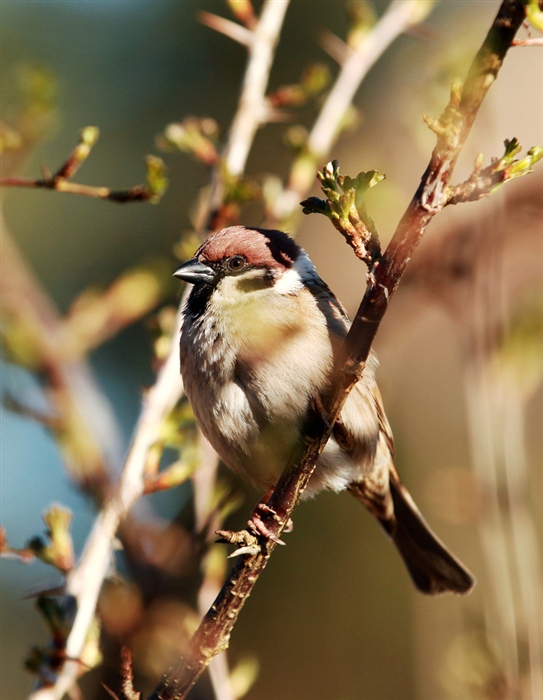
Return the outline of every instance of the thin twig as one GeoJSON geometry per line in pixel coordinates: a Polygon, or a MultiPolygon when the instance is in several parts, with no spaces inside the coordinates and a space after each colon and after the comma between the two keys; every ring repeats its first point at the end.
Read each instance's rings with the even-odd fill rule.
{"type": "Polygon", "coordinates": [[[145,186],[140,185],[124,190],[112,190],[109,188],[101,186],[91,186],[77,183],[73,183],[63,178],[36,179],[11,177],[0,180],[0,186],[7,187],[42,189],[48,189],[63,193],[67,193],[112,201],[119,203],[125,203],[133,201],[148,201],[153,197],[145,186]]]}
{"type": "MultiPolygon", "coordinates": [[[[525,8],[521,0],[504,0],[481,49],[474,60],[462,93],[456,85],[450,102],[440,122],[448,127],[440,134],[429,165],[422,178],[421,183],[382,259],[377,263],[369,277],[368,287],[346,340],[333,377],[330,393],[323,398],[324,412],[313,409],[309,414],[301,448],[301,460],[292,460],[281,477],[268,503],[278,517],[266,519],[266,525],[275,536],[280,536],[314,469],[349,392],[361,375],[378,327],[409,260],[430,221],[444,206],[443,193],[450,181],[453,169],[471,128],[479,108],[490,86],[494,81],[516,33],[525,18],[525,8]]],[[[164,681],[151,696],[151,700],[183,700],[212,658],[228,647],[230,635],[241,610],[276,545],[273,541],[267,540],[258,554],[243,556],[233,568],[221,592],[207,614],[191,642],[183,667],[164,681]]]]}
{"type": "Polygon", "coordinates": [[[539,46],[543,46],[543,38],[529,38],[525,39],[515,39],[512,45],[515,47],[526,47],[539,46]]]}
{"type": "MultiPolygon", "coordinates": [[[[234,178],[240,177],[244,172],[247,158],[258,128],[267,121],[266,90],[275,49],[279,39],[281,29],[290,0],[266,0],[257,24],[252,31],[253,36],[248,48],[248,61],[237,111],[231,127],[227,143],[222,155],[223,167],[227,175],[234,178]]],[[[214,172],[209,204],[202,219],[202,227],[213,228],[213,220],[224,200],[225,192],[225,174],[219,166],[214,172]]]]}
{"type": "Polygon", "coordinates": [[[236,22],[205,11],[198,12],[198,19],[205,25],[241,44],[247,47],[251,45],[254,35],[252,31],[236,22]]]}

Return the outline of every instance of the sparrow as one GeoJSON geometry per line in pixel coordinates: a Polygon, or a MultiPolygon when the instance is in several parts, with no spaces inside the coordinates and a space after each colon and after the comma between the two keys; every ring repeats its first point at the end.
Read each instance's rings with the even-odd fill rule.
{"type": "MultiPolygon", "coordinates": [[[[200,428],[227,467],[262,489],[271,490],[281,474],[298,439],[310,402],[326,394],[335,359],[351,324],[342,305],[318,274],[306,252],[283,231],[233,226],[212,234],[190,259],[177,269],[173,275],[193,285],[184,306],[180,345],[180,367],[185,390],[200,428]]],[[[318,461],[302,498],[309,498],[324,490],[348,491],[367,508],[395,544],[416,587],[425,594],[468,593],[476,582],[468,570],[453,556],[430,529],[401,480],[394,463],[394,442],[375,377],[377,366],[376,356],[372,351],[360,380],[349,394],[333,432],[318,461]]]]}

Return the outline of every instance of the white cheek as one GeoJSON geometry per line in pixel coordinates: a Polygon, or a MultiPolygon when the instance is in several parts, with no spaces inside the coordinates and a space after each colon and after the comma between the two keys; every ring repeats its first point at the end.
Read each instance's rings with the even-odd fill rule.
{"type": "Polygon", "coordinates": [[[318,277],[314,266],[304,250],[300,252],[292,268],[285,272],[277,281],[274,286],[274,291],[280,294],[288,295],[299,291],[304,285],[303,280],[306,280],[318,277]]]}
{"type": "Polygon", "coordinates": [[[286,295],[294,293],[298,291],[304,286],[297,270],[293,267],[284,273],[275,283],[273,288],[276,293],[286,295]]]}

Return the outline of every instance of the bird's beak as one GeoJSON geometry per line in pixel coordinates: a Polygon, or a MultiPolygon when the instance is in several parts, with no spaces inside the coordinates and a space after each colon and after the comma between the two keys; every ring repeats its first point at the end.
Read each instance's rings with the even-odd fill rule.
{"type": "Polygon", "coordinates": [[[181,265],[172,275],[192,284],[212,284],[215,278],[215,271],[210,267],[201,262],[196,258],[194,258],[181,265]]]}

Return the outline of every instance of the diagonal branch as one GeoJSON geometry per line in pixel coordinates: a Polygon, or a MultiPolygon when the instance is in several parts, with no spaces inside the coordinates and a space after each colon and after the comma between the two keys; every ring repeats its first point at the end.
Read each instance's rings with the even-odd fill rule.
{"type": "MultiPolygon", "coordinates": [[[[490,30],[470,69],[464,88],[454,85],[449,104],[439,121],[440,131],[429,165],[413,198],[381,260],[377,262],[369,276],[367,290],[361,303],[337,364],[329,394],[323,398],[324,410],[310,410],[302,444],[292,457],[268,503],[279,517],[269,519],[265,524],[276,537],[281,534],[311,475],[349,392],[361,375],[375,335],[409,260],[430,221],[445,205],[443,194],[450,181],[453,169],[486,93],[494,81],[517,31],[525,18],[525,6],[522,0],[504,0],[490,30]]],[[[230,635],[240,612],[276,545],[269,539],[257,554],[243,556],[233,568],[223,588],[193,638],[183,667],[164,681],[151,696],[151,700],[183,700],[212,658],[228,647],[230,635]]]]}

